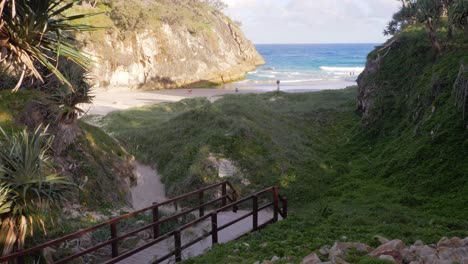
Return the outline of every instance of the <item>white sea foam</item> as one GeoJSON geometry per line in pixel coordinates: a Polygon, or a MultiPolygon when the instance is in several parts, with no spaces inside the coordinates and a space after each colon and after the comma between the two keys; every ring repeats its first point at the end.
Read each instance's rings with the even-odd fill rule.
{"type": "Polygon", "coordinates": [[[272,78],[276,78],[276,76],[274,75],[268,75],[258,74],[257,76],[261,77],[272,78]]]}
{"type": "Polygon", "coordinates": [[[322,81],[325,79],[303,79],[301,80],[285,80],[280,82],[285,83],[295,83],[310,82],[318,81],[322,81]]]}
{"type": "Polygon", "coordinates": [[[348,73],[352,72],[357,73],[361,73],[364,69],[364,67],[335,67],[321,66],[320,69],[324,71],[338,73],[348,73]]]}

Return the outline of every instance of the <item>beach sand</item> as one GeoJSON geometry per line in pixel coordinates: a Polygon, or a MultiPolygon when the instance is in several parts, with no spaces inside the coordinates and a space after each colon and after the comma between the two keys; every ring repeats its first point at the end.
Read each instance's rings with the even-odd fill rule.
{"type": "MultiPolygon", "coordinates": [[[[235,88],[238,87],[238,94],[253,93],[262,93],[276,91],[276,85],[262,85],[246,86],[241,83],[231,83],[218,88],[175,89],[152,91],[143,91],[129,88],[125,88],[94,89],[91,93],[94,97],[93,104],[87,104],[79,106],[89,115],[105,115],[111,112],[128,109],[134,107],[140,107],[146,105],[156,104],[164,102],[176,102],[188,98],[201,97],[205,97],[213,101],[217,98],[227,94],[236,94],[235,88]]],[[[319,82],[300,84],[282,84],[280,88],[284,92],[312,92],[331,89],[341,89],[355,84],[354,82],[344,81],[323,81],[319,82]]]]}

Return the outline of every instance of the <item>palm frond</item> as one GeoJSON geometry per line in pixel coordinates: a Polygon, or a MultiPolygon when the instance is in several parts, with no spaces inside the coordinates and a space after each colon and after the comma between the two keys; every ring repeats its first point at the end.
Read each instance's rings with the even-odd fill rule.
{"type": "Polygon", "coordinates": [[[11,1],[5,0],[1,0],[4,8],[1,13],[0,22],[0,39],[4,41],[0,43],[0,48],[6,49],[6,56],[0,60],[13,65],[22,72],[23,76],[26,70],[28,76],[33,76],[42,82],[45,82],[37,68],[36,62],[40,64],[57,77],[60,82],[66,84],[69,88],[73,87],[67,79],[57,68],[58,57],[64,57],[71,60],[85,69],[89,67],[91,60],[87,55],[80,52],[73,37],[76,32],[92,30],[95,29],[90,25],[71,23],[77,20],[94,15],[96,14],[87,14],[68,16],[63,15],[79,1],[75,0],[65,3],[59,0],[44,0],[40,1],[20,0],[11,1]]]}

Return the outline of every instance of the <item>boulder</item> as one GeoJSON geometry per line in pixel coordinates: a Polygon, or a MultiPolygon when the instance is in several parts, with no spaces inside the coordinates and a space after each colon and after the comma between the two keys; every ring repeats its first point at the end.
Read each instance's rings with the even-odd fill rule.
{"type": "Polygon", "coordinates": [[[273,263],[278,261],[281,259],[277,256],[273,256],[271,260],[272,263],[273,261],[273,263]]]}
{"type": "Polygon", "coordinates": [[[321,247],[319,251],[320,254],[323,255],[328,255],[330,251],[330,246],[328,245],[324,245],[326,246],[321,247]]]}
{"type": "Polygon", "coordinates": [[[423,245],[425,246],[413,247],[411,247],[411,252],[412,252],[418,256],[422,257],[434,255],[437,255],[437,250],[427,245],[423,245]]]}
{"type": "Polygon", "coordinates": [[[425,264],[454,264],[452,263],[454,262],[445,260],[441,260],[435,255],[429,255],[431,256],[426,256],[422,258],[422,263],[425,264]]]}
{"type": "Polygon", "coordinates": [[[449,247],[454,248],[463,247],[464,245],[464,244],[463,240],[457,237],[451,238],[453,239],[449,239],[445,237],[444,237],[437,243],[437,247],[449,247]]]}
{"type": "Polygon", "coordinates": [[[467,237],[462,240],[463,244],[463,246],[468,246],[468,237],[467,237]]]}
{"type": "Polygon", "coordinates": [[[382,255],[386,255],[391,256],[397,261],[401,261],[403,258],[401,251],[402,250],[406,247],[403,241],[399,240],[392,240],[380,246],[369,254],[370,256],[374,257],[378,257],[382,255]]]}
{"type": "Polygon", "coordinates": [[[439,259],[444,260],[446,260],[454,262],[464,263],[465,260],[468,264],[468,247],[459,247],[455,248],[447,247],[440,247],[438,250],[438,255],[439,259]]]}
{"type": "Polygon", "coordinates": [[[394,258],[393,256],[387,255],[381,255],[380,254],[379,259],[389,261],[393,263],[398,263],[394,258]]]}
{"type": "Polygon", "coordinates": [[[316,253],[313,253],[307,256],[302,260],[301,264],[317,264],[322,263],[320,259],[316,253]]]}
{"type": "Polygon", "coordinates": [[[329,255],[329,259],[334,263],[345,263],[344,258],[349,251],[354,248],[360,252],[369,253],[372,249],[372,248],[362,243],[344,242],[336,242],[330,250],[329,255]]]}
{"type": "Polygon", "coordinates": [[[414,244],[414,246],[423,246],[424,244],[424,242],[420,240],[417,240],[414,244]]]}
{"type": "Polygon", "coordinates": [[[404,249],[400,251],[402,258],[403,263],[410,263],[418,260],[418,257],[407,248],[404,249]]]}

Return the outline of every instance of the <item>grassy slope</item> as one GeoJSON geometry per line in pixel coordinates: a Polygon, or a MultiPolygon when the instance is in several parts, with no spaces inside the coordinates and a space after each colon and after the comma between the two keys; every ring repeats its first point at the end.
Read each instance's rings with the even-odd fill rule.
{"type": "MultiPolygon", "coordinates": [[[[106,134],[100,129],[85,123],[79,123],[84,133],[78,139],[76,143],[69,148],[63,156],[56,159],[61,161],[66,170],[66,175],[70,176],[77,185],[82,184],[85,176],[88,177],[88,181],[81,190],[76,190],[76,194],[81,204],[91,209],[97,209],[103,206],[109,207],[111,203],[118,201],[124,203],[126,194],[116,192],[122,178],[128,177],[131,173],[132,167],[127,163],[132,159],[120,144],[106,134]]],[[[19,120],[26,105],[30,100],[44,101],[44,95],[35,91],[22,91],[15,93],[8,90],[4,91],[0,91],[0,125],[6,132],[23,129],[24,125],[19,120]]]]}
{"type": "MultiPolygon", "coordinates": [[[[354,89],[306,94],[281,94],[279,100],[275,94],[229,96],[212,104],[200,99],[148,107],[112,114],[104,119],[108,129],[132,148],[134,152],[147,162],[158,164],[171,194],[182,192],[187,184],[215,178],[204,176],[200,169],[208,152],[220,153],[238,162],[255,187],[279,184],[292,201],[292,216],[287,220],[235,242],[217,246],[207,254],[187,262],[192,263],[216,263],[222,260],[227,263],[251,263],[276,256],[289,256],[289,262],[298,263],[305,256],[325,244],[331,244],[337,240],[360,241],[376,245],[373,236],[377,234],[392,238],[400,238],[409,243],[421,239],[428,243],[435,242],[443,236],[468,236],[468,196],[468,140],[466,126],[451,97],[453,83],[458,72],[460,59],[468,60],[467,36],[458,36],[435,62],[426,34],[418,28],[403,33],[401,45],[387,56],[378,73],[371,79],[381,88],[376,93],[376,106],[370,126],[364,129],[359,122],[359,117],[354,111],[354,89]],[[267,241],[267,247],[260,246],[267,241]]],[[[354,259],[355,263],[373,263],[359,257],[354,259]]]]}
{"type": "Polygon", "coordinates": [[[294,185],[294,192],[290,198],[299,197],[298,190],[309,192],[302,187],[305,180],[316,185],[328,168],[317,153],[318,147],[324,145],[328,138],[322,131],[330,124],[336,123],[338,119],[351,119],[357,121],[358,117],[352,113],[354,90],[350,89],[343,92],[325,92],[314,95],[292,94],[273,94],[229,96],[212,104],[205,99],[186,100],[178,103],[157,105],[121,112],[112,113],[103,120],[107,125],[107,129],[113,132],[117,138],[126,143],[136,157],[149,164],[157,164],[159,170],[162,174],[170,195],[180,194],[194,184],[200,184],[215,180],[214,172],[206,171],[206,158],[209,152],[228,157],[238,163],[255,188],[276,184],[280,184],[284,187],[294,185]]]}

